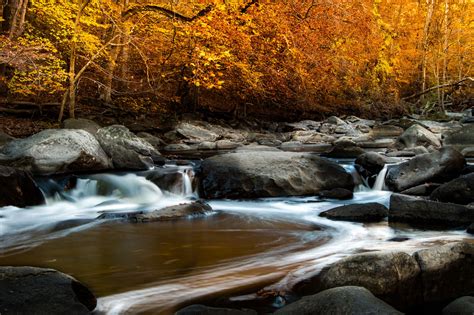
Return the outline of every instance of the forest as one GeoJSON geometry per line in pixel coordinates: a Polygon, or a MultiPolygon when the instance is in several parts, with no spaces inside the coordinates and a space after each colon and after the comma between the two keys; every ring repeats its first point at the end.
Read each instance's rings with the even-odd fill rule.
{"type": "Polygon", "coordinates": [[[105,106],[142,114],[188,112],[226,113],[243,117],[250,113],[276,118],[322,117],[332,114],[352,114],[371,117],[385,117],[408,112],[426,114],[466,108],[473,100],[472,78],[474,53],[473,2],[469,0],[280,0],[276,1],[204,0],[4,0],[0,6],[0,102],[5,112],[12,112],[15,104],[33,104],[50,107],[58,120],[76,116],[76,110],[86,105],[99,108],[105,106]]]}

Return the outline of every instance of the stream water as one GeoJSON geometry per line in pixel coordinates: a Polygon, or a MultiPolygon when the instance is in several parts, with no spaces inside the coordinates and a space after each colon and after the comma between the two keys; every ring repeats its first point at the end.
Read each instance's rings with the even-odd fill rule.
{"type": "MultiPolygon", "coordinates": [[[[173,313],[177,308],[193,301],[225,294],[239,300],[250,296],[238,296],[244,292],[255,292],[260,289],[284,291],[300,280],[318,272],[324,266],[353,253],[377,250],[401,250],[409,252],[434,245],[470,238],[464,231],[423,231],[401,226],[389,226],[387,222],[364,224],[329,220],[318,216],[323,211],[342,204],[377,202],[388,206],[390,193],[383,190],[383,179],[377,178],[373,190],[360,185],[351,201],[321,200],[315,197],[274,198],[242,201],[216,200],[208,202],[217,212],[206,217],[167,222],[136,224],[113,220],[95,220],[104,212],[150,211],[172,205],[191,202],[198,197],[192,186],[193,171],[191,166],[169,166],[136,174],[96,174],[74,178],[75,188],[67,189],[70,179],[41,178],[37,181],[47,197],[46,205],[22,209],[11,207],[0,208],[0,265],[28,265],[53,268],[72,275],[87,285],[99,297],[97,312],[109,314],[136,313],[173,313]],[[165,174],[177,175],[178,180],[159,187],[146,178],[165,174]]],[[[343,167],[360,181],[352,165],[345,163],[343,167]]],[[[283,300],[276,298],[274,302],[280,305],[283,300]]],[[[386,167],[379,176],[385,176],[386,167]]]]}

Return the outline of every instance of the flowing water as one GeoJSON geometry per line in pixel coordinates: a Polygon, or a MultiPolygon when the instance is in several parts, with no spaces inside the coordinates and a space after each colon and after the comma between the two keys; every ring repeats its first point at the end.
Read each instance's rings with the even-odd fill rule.
{"type": "MultiPolygon", "coordinates": [[[[172,205],[192,202],[197,196],[193,188],[193,167],[172,166],[135,174],[103,174],[57,179],[37,179],[47,197],[46,205],[22,209],[11,207],[0,208],[0,265],[29,265],[54,268],[74,276],[91,288],[99,298],[97,312],[111,314],[151,312],[162,314],[171,313],[180,306],[205,298],[225,294],[230,296],[262,289],[269,291],[285,291],[298,281],[316,273],[323,267],[353,253],[377,250],[403,250],[408,252],[438,244],[470,238],[464,231],[429,231],[415,230],[408,227],[390,227],[387,222],[364,224],[329,220],[318,216],[323,211],[343,204],[377,202],[388,206],[390,193],[383,190],[383,179],[377,179],[374,189],[366,188],[352,165],[344,162],[345,169],[352,174],[359,185],[352,201],[320,200],[316,197],[274,198],[242,201],[216,200],[209,202],[216,213],[204,217],[168,222],[136,224],[113,220],[95,220],[103,213],[150,211],[172,205]],[[158,178],[157,185],[146,178],[158,178]]],[[[386,168],[378,175],[385,178],[386,168]]]]}

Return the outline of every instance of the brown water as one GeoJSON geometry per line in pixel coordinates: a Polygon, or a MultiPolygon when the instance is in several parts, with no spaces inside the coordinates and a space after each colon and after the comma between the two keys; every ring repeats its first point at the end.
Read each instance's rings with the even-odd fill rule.
{"type": "Polygon", "coordinates": [[[302,249],[320,242],[317,230],[310,224],[279,221],[262,221],[250,220],[243,216],[222,213],[199,219],[143,224],[112,222],[63,237],[51,240],[29,250],[19,252],[0,257],[0,265],[29,265],[53,268],[72,275],[88,285],[97,296],[105,296],[140,288],[152,283],[185,276],[221,265],[237,258],[243,258],[273,250],[289,248],[291,244],[298,243],[302,237],[312,241],[299,244],[297,248],[302,249]]]}

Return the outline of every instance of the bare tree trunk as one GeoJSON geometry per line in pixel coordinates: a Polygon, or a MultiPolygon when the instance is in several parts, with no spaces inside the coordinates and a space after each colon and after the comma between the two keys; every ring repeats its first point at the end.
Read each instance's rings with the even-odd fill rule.
{"type": "Polygon", "coordinates": [[[61,106],[60,113],[58,119],[60,121],[62,120],[64,112],[64,108],[66,104],[67,100],[69,100],[69,118],[75,118],[76,92],[76,78],[75,67],[77,55],[77,36],[79,32],[80,26],[80,20],[82,15],[90,0],[82,0],[79,5],[79,9],[76,15],[74,27],[73,32],[73,36],[71,40],[70,53],[69,65],[68,80],[69,85],[68,87],[67,96],[68,97],[64,96],[61,106]]]}
{"type": "MultiPolygon", "coordinates": [[[[429,45],[429,31],[433,13],[434,9],[434,0],[426,0],[427,8],[427,13],[425,19],[424,27],[423,32],[422,57],[422,84],[421,91],[424,91],[426,88],[427,61],[427,56],[429,45]]],[[[423,100],[423,95],[422,97],[422,102],[423,100]]]]}
{"type": "Polygon", "coordinates": [[[17,0],[12,2],[13,7],[11,9],[13,10],[9,13],[12,14],[11,19],[9,33],[9,39],[13,39],[21,35],[23,31],[26,15],[28,3],[28,0],[17,0]]]}
{"type": "MultiPolygon", "coordinates": [[[[444,7],[444,33],[443,54],[443,65],[442,84],[446,84],[447,82],[447,64],[448,60],[447,53],[448,55],[449,34],[448,23],[449,5],[448,0],[445,0],[444,7]]],[[[443,89],[441,92],[441,108],[444,114],[445,110],[445,105],[444,107],[445,99],[445,93],[443,89]]]]}

